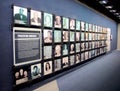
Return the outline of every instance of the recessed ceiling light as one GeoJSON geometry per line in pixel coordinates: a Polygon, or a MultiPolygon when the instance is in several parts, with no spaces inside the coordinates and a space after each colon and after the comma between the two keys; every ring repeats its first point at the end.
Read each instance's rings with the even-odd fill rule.
{"type": "Polygon", "coordinates": [[[102,0],[98,2],[101,4],[107,4],[107,1],[106,0],[102,0]]]}
{"type": "Polygon", "coordinates": [[[116,10],[110,10],[110,12],[116,12],[116,10]]]}
{"type": "Polygon", "coordinates": [[[114,8],[113,7],[113,6],[104,6],[108,9],[114,8]]]}

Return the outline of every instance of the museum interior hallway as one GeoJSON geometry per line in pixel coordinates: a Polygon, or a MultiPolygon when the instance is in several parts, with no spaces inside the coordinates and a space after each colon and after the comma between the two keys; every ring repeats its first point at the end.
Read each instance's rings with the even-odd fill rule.
{"type": "MultiPolygon", "coordinates": [[[[49,84],[46,88],[50,89],[54,91],[120,91],[120,70],[119,72],[120,66],[120,51],[116,50],[112,52],[101,57],[99,57],[82,65],[79,65],[81,66],[75,68],[75,70],[64,75],[56,78],[56,85],[58,89],[59,90],[55,90],[53,86],[53,88],[50,88],[49,84]]],[[[32,91],[32,90],[37,88],[41,88],[39,83],[36,85],[34,85],[28,88],[24,89],[26,91],[32,91]]],[[[37,91],[42,91],[40,90],[34,90],[37,91]]],[[[48,90],[43,90],[46,91],[48,90]]]]}

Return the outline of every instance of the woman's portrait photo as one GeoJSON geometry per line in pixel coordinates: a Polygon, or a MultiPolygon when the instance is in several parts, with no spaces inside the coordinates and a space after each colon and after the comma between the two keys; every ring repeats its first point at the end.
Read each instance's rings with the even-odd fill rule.
{"type": "Polygon", "coordinates": [[[61,59],[55,59],[54,62],[54,70],[57,71],[61,69],[61,59]]]}
{"type": "Polygon", "coordinates": [[[74,53],[75,51],[75,45],[74,44],[70,44],[70,54],[74,53]]]}
{"type": "Polygon", "coordinates": [[[61,42],[61,34],[62,36],[61,31],[57,30],[54,30],[54,42],[61,42]]]}
{"type": "Polygon", "coordinates": [[[31,68],[31,75],[32,79],[39,78],[37,77],[41,77],[41,64],[34,64],[36,65],[32,65],[31,68]]]}
{"type": "Polygon", "coordinates": [[[46,61],[48,62],[44,62],[44,75],[46,75],[52,73],[52,61],[46,61]]]}
{"type": "Polygon", "coordinates": [[[80,54],[76,54],[76,59],[75,63],[79,63],[80,61],[80,54]]]}
{"type": "Polygon", "coordinates": [[[75,20],[74,19],[70,19],[70,29],[73,29],[71,30],[75,29],[75,20]]]}
{"type": "Polygon", "coordinates": [[[53,15],[48,13],[44,13],[44,26],[47,27],[52,27],[53,25],[53,15]]]}
{"type": "Polygon", "coordinates": [[[61,28],[61,17],[59,16],[55,16],[54,27],[59,28],[61,28]]]}
{"type": "Polygon", "coordinates": [[[85,49],[85,43],[83,43],[85,42],[81,43],[81,51],[84,51],[85,49]]]}
{"type": "Polygon", "coordinates": [[[54,51],[55,57],[61,56],[61,45],[55,45],[55,47],[54,51]]]}
{"type": "Polygon", "coordinates": [[[29,22],[28,21],[27,8],[17,7],[19,6],[14,6],[13,9],[14,7],[13,11],[14,9],[13,13],[14,11],[14,23],[17,24],[21,24],[25,25],[29,22]]]}
{"type": "Polygon", "coordinates": [[[49,30],[45,29],[44,32],[44,43],[52,43],[52,30],[49,30]]]}
{"type": "Polygon", "coordinates": [[[27,81],[28,81],[28,74],[27,70],[20,68],[22,69],[18,69],[15,73],[16,86],[18,84],[19,84],[23,83],[27,81]]]}
{"type": "Polygon", "coordinates": [[[63,42],[68,42],[69,38],[68,35],[68,31],[63,31],[63,42]]]}
{"type": "Polygon", "coordinates": [[[42,21],[41,16],[42,18],[41,13],[40,11],[31,10],[30,13],[30,23],[31,25],[40,26],[42,21]]]}
{"type": "Polygon", "coordinates": [[[62,67],[64,68],[69,66],[69,62],[68,57],[63,57],[62,60],[62,67]]]}

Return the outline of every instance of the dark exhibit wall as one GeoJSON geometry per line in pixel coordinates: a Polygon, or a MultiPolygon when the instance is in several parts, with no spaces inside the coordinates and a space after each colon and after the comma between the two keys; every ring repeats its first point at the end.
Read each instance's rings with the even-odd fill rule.
{"type": "Polygon", "coordinates": [[[97,13],[86,7],[77,3],[73,0],[2,0],[0,4],[0,13],[1,11],[0,20],[1,20],[0,27],[1,25],[0,29],[1,33],[0,34],[0,51],[1,49],[0,56],[0,61],[1,59],[0,68],[1,75],[0,80],[0,91],[11,91],[12,89],[13,80],[12,78],[12,74],[13,56],[13,50],[12,45],[13,47],[12,40],[12,30],[11,32],[12,25],[11,27],[12,21],[12,10],[11,6],[12,4],[23,7],[27,8],[31,8],[39,11],[40,10],[45,11],[49,13],[51,13],[62,16],[73,18],[78,20],[82,20],[86,22],[98,25],[105,27],[111,28],[111,32],[112,32],[113,39],[111,43],[111,51],[116,49],[117,45],[117,23],[109,19],[98,13],[97,13]]]}

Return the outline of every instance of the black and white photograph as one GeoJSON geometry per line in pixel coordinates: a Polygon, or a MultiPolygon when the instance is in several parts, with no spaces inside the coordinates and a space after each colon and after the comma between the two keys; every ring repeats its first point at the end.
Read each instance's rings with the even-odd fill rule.
{"type": "Polygon", "coordinates": [[[47,59],[52,58],[52,46],[44,46],[44,59],[47,59]]]}
{"type": "Polygon", "coordinates": [[[41,77],[41,64],[40,63],[38,64],[31,65],[31,78],[34,79],[41,77]]]}
{"type": "Polygon", "coordinates": [[[74,19],[70,19],[70,29],[73,30],[75,29],[75,20],[74,19]]]}
{"type": "Polygon", "coordinates": [[[61,56],[61,45],[55,45],[54,52],[55,57],[61,56]]]}
{"type": "Polygon", "coordinates": [[[68,42],[69,40],[69,36],[67,35],[69,35],[68,32],[69,31],[63,31],[63,42],[68,42]]]}
{"type": "Polygon", "coordinates": [[[63,57],[62,60],[62,67],[65,68],[69,66],[69,62],[68,57],[63,57]]]}
{"type": "Polygon", "coordinates": [[[55,59],[54,62],[54,70],[57,71],[61,69],[61,59],[55,59]]]}
{"type": "Polygon", "coordinates": [[[55,16],[54,25],[55,28],[61,28],[61,16],[55,16]]]}
{"type": "Polygon", "coordinates": [[[69,19],[65,17],[63,17],[63,28],[65,29],[69,29],[69,19]]]}
{"type": "Polygon", "coordinates": [[[13,9],[14,23],[15,24],[27,25],[28,23],[28,13],[27,10],[28,12],[27,8],[20,7],[18,6],[14,6],[13,9]]]}
{"type": "Polygon", "coordinates": [[[76,20],[76,30],[79,31],[80,31],[80,21],[76,20]]]}
{"type": "Polygon", "coordinates": [[[89,57],[89,52],[87,52],[89,51],[85,52],[85,59],[86,61],[89,57]]]}
{"type": "Polygon", "coordinates": [[[84,61],[85,59],[85,55],[84,54],[86,53],[81,53],[81,61],[84,61]]]}
{"type": "Polygon", "coordinates": [[[81,61],[80,54],[76,54],[75,64],[76,62],[76,64],[80,62],[81,61]]]}
{"type": "Polygon", "coordinates": [[[81,45],[81,51],[84,51],[85,49],[85,42],[82,42],[81,45]]]}
{"type": "Polygon", "coordinates": [[[80,41],[80,32],[76,32],[76,41],[80,41]]]}
{"type": "Polygon", "coordinates": [[[33,25],[37,26],[41,26],[42,20],[42,15],[40,11],[32,10],[30,10],[30,24],[33,25]]]}
{"type": "Polygon", "coordinates": [[[70,65],[74,65],[75,64],[75,60],[74,55],[71,55],[70,58],[70,65]]]}
{"type": "Polygon", "coordinates": [[[69,49],[67,44],[63,44],[62,47],[62,51],[63,55],[68,55],[68,53],[69,49]]]}
{"type": "Polygon", "coordinates": [[[84,36],[84,32],[81,32],[81,41],[84,41],[85,37],[84,36]]]}
{"type": "Polygon", "coordinates": [[[44,31],[44,43],[52,43],[53,36],[52,35],[52,30],[46,29],[44,29],[43,33],[44,31]]]}
{"type": "Polygon", "coordinates": [[[75,32],[70,31],[70,42],[75,41],[75,32]]]}
{"type": "Polygon", "coordinates": [[[44,62],[44,75],[48,75],[48,74],[52,73],[52,61],[46,61],[48,62],[44,62]]]}
{"type": "MultiPolygon", "coordinates": [[[[61,42],[61,35],[62,37],[61,32],[60,30],[54,30],[54,42],[56,43],[57,42],[61,42]]],[[[67,40],[67,39],[66,38],[66,40],[67,40]]]]}
{"type": "Polygon", "coordinates": [[[75,46],[76,44],[76,52],[80,52],[80,43],[76,43],[75,46]]]}
{"type": "Polygon", "coordinates": [[[69,47],[70,51],[70,54],[75,53],[75,46],[72,42],[72,44],[70,44],[70,49],[69,47]]]}

